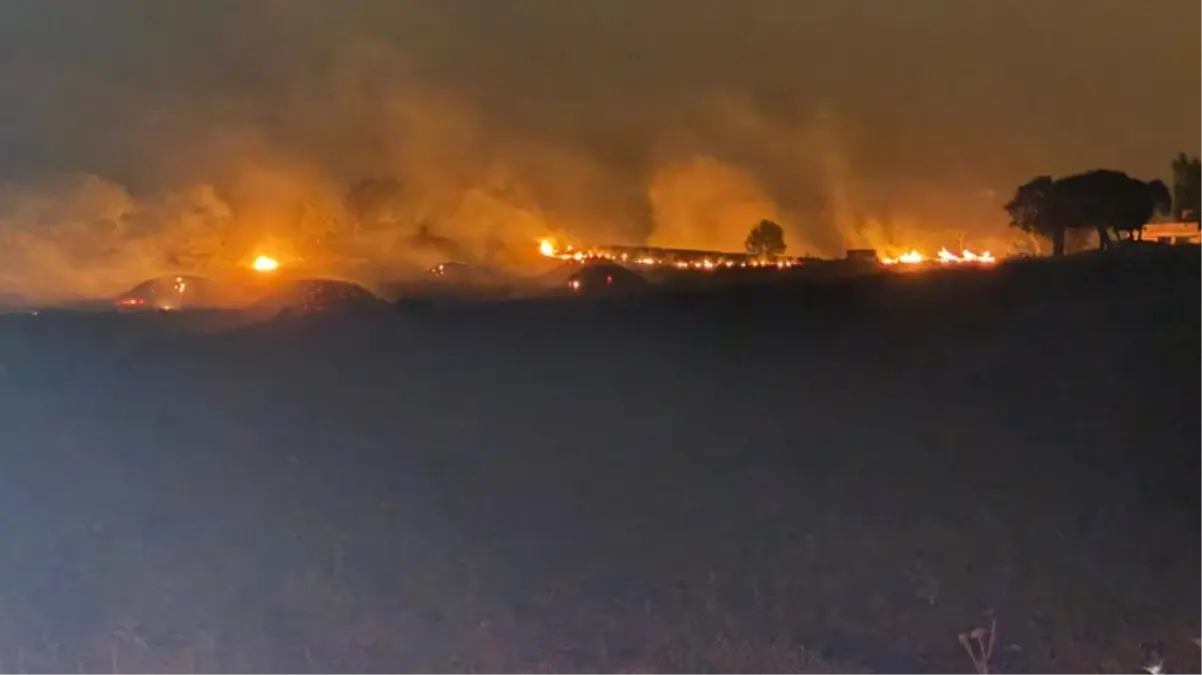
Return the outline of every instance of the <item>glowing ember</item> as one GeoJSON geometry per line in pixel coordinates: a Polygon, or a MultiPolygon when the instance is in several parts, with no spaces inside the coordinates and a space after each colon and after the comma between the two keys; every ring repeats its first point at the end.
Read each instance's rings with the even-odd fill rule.
{"type": "Polygon", "coordinates": [[[272,272],[279,268],[279,262],[271,257],[261,255],[256,257],[251,266],[255,271],[262,272],[272,272]]]}

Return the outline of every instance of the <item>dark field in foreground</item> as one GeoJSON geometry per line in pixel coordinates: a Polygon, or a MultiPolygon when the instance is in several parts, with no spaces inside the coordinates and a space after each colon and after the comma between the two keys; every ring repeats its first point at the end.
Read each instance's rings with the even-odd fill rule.
{"type": "Polygon", "coordinates": [[[1197,249],[1146,256],[1043,264],[601,302],[533,302],[340,321],[287,321],[213,335],[168,335],[158,319],[9,317],[0,319],[0,434],[0,671],[418,671],[969,671],[957,633],[998,622],[997,671],[1136,671],[1158,643],[1170,670],[1197,672],[1200,586],[1199,269],[1197,249]]]}

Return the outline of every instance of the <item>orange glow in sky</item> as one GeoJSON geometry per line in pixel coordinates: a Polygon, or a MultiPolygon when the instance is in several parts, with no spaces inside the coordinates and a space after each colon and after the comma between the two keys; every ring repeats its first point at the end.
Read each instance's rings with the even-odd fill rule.
{"type": "Polygon", "coordinates": [[[270,257],[261,255],[256,257],[251,266],[255,270],[261,272],[268,272],[275,271],[279,266],[278,261],[270,257]]]}

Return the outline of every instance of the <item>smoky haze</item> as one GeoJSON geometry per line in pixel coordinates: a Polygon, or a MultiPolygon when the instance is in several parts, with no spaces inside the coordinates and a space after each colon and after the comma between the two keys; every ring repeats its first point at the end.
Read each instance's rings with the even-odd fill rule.
{"type": "Polygon", "coordinates": [[[1001,207],[1017,185],[1033,176],[1113,166],[1142,178],[1165,177],[1173,154],[1199,150],[1200,6],[1187,0],[906,0],[696,0],[686,3],[627,0],[345,0],[59,0],[9,0],[0,6],[0,236],[0,283],[42,296],[109,293],[157,271],[234,264],[260,251],[329,268],[373,264],[377,270],[431,262],[449,255],[518,264],[547,233],[596,242],[735,249],[756,220],[769,217],[784,225],[791,253],[838,255],[848,246],[939,246],[957,241],[1004,251],[1011,239],[1001,207]],[[338,239],[351,220],[344,199],[350,184],[372,177],[396,177],[405,191],[383,226],[338,239]]]}

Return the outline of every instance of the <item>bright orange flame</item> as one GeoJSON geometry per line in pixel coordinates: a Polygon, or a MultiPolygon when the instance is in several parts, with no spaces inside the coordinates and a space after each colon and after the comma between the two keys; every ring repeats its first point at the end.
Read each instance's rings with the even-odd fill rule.
{"type": "Polygon", "coordinates": [[[941,263],[979,263],[988,264],[996,261],[990,252],[986,251],[980,254],[975,253],[967,249],[962,251],[960,255],[953,254],[944,247],[938,254],[938,258],[941,263]]]}
{"type": "Polygon", "coordinates": [[[918,264],[923,262],[927,259],[916,250],[910,250],[895,258],[884,257],[879,260],[884,264],[890,265],[899,264],[918,264]]]}
{"type": "Polygon", "coordinates": [[[255,271],[262,272],[272,272],[279,268],[279,262],[271,257],[261,255],[256,257],[251,266],[255,271]]]}
{"type": "MultiPolygon", "coordinates": [[[[969,250],[964,250],[958,255],[951,252],[945,248],[941,248],[933,260],[943,264],[959,264],[966,263],[991,264],[997,261],[990,252],[986,251],[979,254],[969,250]]],[[[927,262],[928,258],[916,250],[913,249],[895,258],[887,257],[878,258],[882,264],[891,265],[903,264],[914,265],[927,262]]]]}
{"type": "Polygon", "coordinates": [[[556,248],[553,242],[548,239],[543,239],[539,241],[539,250],[542,255],[548,257],[556,257],[556,248]]]}

